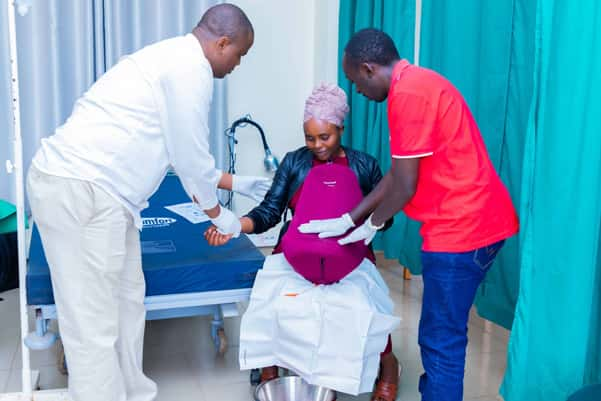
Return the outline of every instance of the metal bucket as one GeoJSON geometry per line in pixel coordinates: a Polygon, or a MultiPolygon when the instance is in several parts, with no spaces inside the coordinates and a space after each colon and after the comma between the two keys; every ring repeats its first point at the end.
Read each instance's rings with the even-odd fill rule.
{"type": "Polygon", "coordinates": [[[326,388],[309,384],[297,376],[288,376],[267,381],[258,385],[255,391],[255,401],[332,401],[336,400],[336,392],[326,388]]]}

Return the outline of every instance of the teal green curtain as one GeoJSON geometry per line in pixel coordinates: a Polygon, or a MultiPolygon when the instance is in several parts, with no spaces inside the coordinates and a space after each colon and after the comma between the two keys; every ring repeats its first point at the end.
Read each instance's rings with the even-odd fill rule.
{"type": "MultiPolygon", "coordinates": [[[[511,18],[505,17],[505,25],[511,23],[512,30],[504,32],[510,40],[510,48],[504,61],[508,62],[506,85],[503,127],[498,132],[499,126],[488,126],[485,117],[480,119],[483,135],[498,173],[509,190],[519,214],[521,214],[520,205],[523,157],[529,106],[532,98],[534,54],[534,33],[536,4],[534,0],[513,0],[511,10],[511,18]],[[494,149],[501,149],[497,153],[494,149]]],[[[477,295],[476,304],[478,311],[481,316],[510,329],[512,324],[519,286],[519,236],[509,239],[498,257],[496,265],[489,272],[477,295]]],[[[500,112],[490,108],[487,112],[491,115],[500,112]]],[[[486,94],[482,94],[482,101],[486,101],[486,94]]]]}
{"type": "MultiPolygon", "coordinates": [[[[0,199],[0,234],[15,232],[17,231],[17,218],[16,209],[15,205],[4,200],[0,199]]],[[[28,221],[25,215],[25,227],[28,228],[28,221]]]]}
{"type": "MultiPolygon", "coordinates": [[[[421,65],[438,71],[455,84],[464,95],[479,124],[491,158],[514,200],[514,205],[519,206],[524,139],[532,88],[532,76],[535,10],[533,1],[525,0],[505,1],[483,0],[424,0],[422,8],[421,65]]],[[[402,57],[410,59],[413,52],[415,1],[342,1],[340,15],[340,53],[353,32],[368,25],[382,29],[395,39],[402,57]],[[376,12],[384,7],[399,7],[396,13],[388,14],[383,18],[376,12]]],[[[516,236],[508,241],[478,293],[476,304],[481,315],[507,328],[511,328],[519,285],[519,243],[516,236]]],[[[351,96],[351,113],[344,140],[346,144],[368,152],[379,158],[385,172],[390,165],[385,105],[376,105],[353,92],[351,96]]],[[[419,225],[400,214],[395,219],[395,225],[375,246],[384,249],[387,256],[397,258],[414,273],[422,272],[419,257],[421,239],[418,234],[419,225]]],[[[351,88],[340,69],[339,80],[341,86],[350,92],[351,88]]]]}
{"type": "MultiPolygon", "coordinates": [[[[381,29],[386,32],[393,38],[401,56],[411,61],[413,57],[414,38],[415,0],[341,0],[339,22],[339,60],[342,60],[344,47],[354,32],[364,28],[373,27],[381,29]]],[[[391,160],[389,148],[386,103],[377,104],[356,93],[350,83],[345,77],[340,62],[338,80],[340,86],[348,93],[351,111],[345,125],[343,144],[358,150],[366,151],[378,159],[383,172],[389,171],[391,160]]],[[[414,273],[422,272],[419,257],[419,250],[421,246],[421,239],[418,233],[419,224],[400,213],[395,218],[394,225],[375,241],[376,248],[384,250],[388,258],[397,258],[414,273]]]]}
{"type": "MultiPolygon", "coordinates": [[[[508,354],[508,367],[501,391],[507,401],[563,401],[581,386],[601,381],[601,179],[601,4],[595,0],[516,0],[510,1],[482,0],[423,0],[421,64],[438,71],[450,79],[463,93],[479,124],[491,158],[512,196],[521,218],[521,234],[509,241],[479,291],[477,299],[478,312],[483,316],[512,329],[508,354]]],[[[403,57],[409,58],[413,24],[410,12],[396,14],[391,21],[374,18],[374,9],[381,10],[382,2],[341,0],[341,50],[353,31],[368,25],[384,29],[396,40],[403,57]]],[[[347,143],[379,157],[385,170],[390,166],[387,154],[385,112],[381,105],[366,105],[365,101],[353,93],[347,143]]],[[[401,216],[389,237],[384,236],[383,244],[388,255],[397,256],[415,272],[419,269],[415,254],[415,225],[401,216]]],[[[340,83],[346,89],[350,89],[341,72],[340,83]]],[[[411,10],[413,4],[401,2],[405,10],[411,10]]]]}
{"type": "Polygon", "coordinates": [[[600,247],[601,223],[601,3],[596,0],[537,0],[534,87],[524,155],[521,213],[522,226],[521,247],[521,284],[508,355],[508,366],[502,391],[506,401],[563,401],[585,383],[601,382],[600,312],[601,266],[600,247]]]}
{"type": "MultiPolygon", "coordinates": [[[[423,4],[421,65],[436,70],[449,79],[463,94],[479,126],[493,164],[512,196],[515,205],[519,207],[524,141],[532,90],[535,2],[531,0],[500,1],[492,0],[466,0],[458,1],[425,0],[423,4]]],[[[507,241],[494,266],[479,289],[475,303],[480,315],[509,329],[512,324],[519,286],[519,243],[517,235],[507,241]]]]}
{"type": "Polygon", "coordinates": [[[2,234],[16,231],[16,207],[10,203],[0,199],[0,234],[2,234]]]}

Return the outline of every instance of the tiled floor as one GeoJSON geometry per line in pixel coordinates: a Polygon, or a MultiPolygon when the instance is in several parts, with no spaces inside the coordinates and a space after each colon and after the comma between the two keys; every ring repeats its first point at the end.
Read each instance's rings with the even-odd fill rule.
{"type": "MultiPolygon", "coordinates": [[[[237,362],[239,318],[226,319],[226,331],[230,347],[224,357],[217,354],[210,339],[210,319],[205,317],[148,322],[145,341],[145,367],[147,374],[159,384],[159,401],[175,401],[193,399],[197,401],[251,401],[252,395],[248,372],[239,371],[237,362]]],[[[422,369],[417,342],[417,330],[421,303],[422,284],[420,276],[415,276],[409,281],[403,280],[401,267],[394,261],[383,260],[378,263],[382,274],[389,285],[397,313],[403,320],[400,328],[393,333],[393,348],[403,367],[398,400],[405,401],[418,401],[417,381],[422,369]]],[[[494,401],[502,399],[496,395],[505,369],[508,332],[472,313],[469,326],[469,342],[465,382],[465,401],[494,401]]],[[[18,312],[18,292],[14,290],[0,294],[0,333],[0,393],[19,391],[21,359],[18,335],[19,331],[18,312]]],[[[32,367],[40,371],[40,384],[42,389],[66,387],[67,379],[57,369],[59,347],[55,346],[51,350],[32,352],[32,367]]],[[[371,399],[368,394],[358,397],[339,396],[339,401],[371,399]]]]}

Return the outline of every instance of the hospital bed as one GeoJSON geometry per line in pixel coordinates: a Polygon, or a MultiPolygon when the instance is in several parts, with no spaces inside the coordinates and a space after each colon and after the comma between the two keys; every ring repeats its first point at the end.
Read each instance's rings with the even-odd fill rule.
{"type": "MultiPolygon", "coordinates": [[[[176,175],[168,175],[149,202],[151,206],[142,212],[143,228],[141,235],[142,263],[146,282],[146,298],[147,320],[153,320],[205,315],[212,315],[211,335],[217,349],[223,353],[227,344],[222,319],[238,315],[238,303],[249,299],[251,289],[257,272],[263,265],[264,256],[244,234],[221,247],[210,247],[202,235],[210,222],[193,224],[181,216],[166,209],[165,206],[190,202],[176,175]]],[[[27,337],[26,342],[31,349],[44,349],[50,347],[57,337],[47,329],[50,320],[57,319],[48,267],[44,255],[39,235],[34,227],[31,241],[26,282],[28,304],[34,308],[36,313],[36,330],[27,337]]]]}

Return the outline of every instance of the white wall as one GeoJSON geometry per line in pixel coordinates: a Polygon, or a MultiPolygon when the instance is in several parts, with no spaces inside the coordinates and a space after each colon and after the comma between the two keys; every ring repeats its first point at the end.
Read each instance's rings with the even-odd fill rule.
{"type": "MultiPolygon", "coordinates": [[[[338,20],[339,0],[234,0],[230,1],[245,10],[256,31],[254,45],[239,67],[228,77],[228,117],[229,123],[242,116],[248,114],[263,127],[273,153],[281,160],[285,153],[304,144],[302,125],[304,101],[316,84],[322,81],[337,82],[338,20]]],[[[236,169],[239,174],[268,175],[263,168],[263,152],[257,131],[252,126],[236,130],[238,140],[236,169]]],[[[235,199],[235,211],[239,214],[246,212],[254,205],[238,195],[235,199]]]]}

